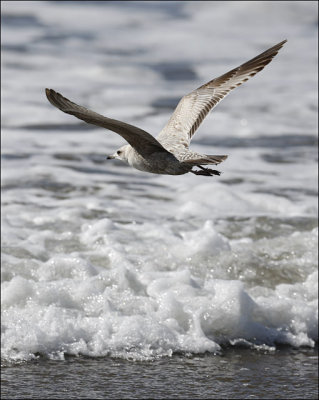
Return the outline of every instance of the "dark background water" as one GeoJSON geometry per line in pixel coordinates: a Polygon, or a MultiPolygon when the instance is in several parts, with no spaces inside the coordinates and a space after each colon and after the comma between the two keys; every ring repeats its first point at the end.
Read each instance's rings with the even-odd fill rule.
{"type": "Polygon", "coordinates": [[[191,356],[179,355],[149,362],[136,362],[110,358],[69,358],[64,361],[57,361],[41,359],[33,362],[3,368],[2,373],[1,398],[7,399],[30,398],[35,399],[45,398],[56,399],[66,398],[71,399],[79,398],[83,399],[156,398],[185,398],[218,399],[223,398],[237,399],[257,398],[268,399],[318,399],[318,347],[311,349],[294,349],[287,347],[282,347],[273,352],[252,351],[248,349],[228,349],[221,355],[213,355],[191,356]]]}

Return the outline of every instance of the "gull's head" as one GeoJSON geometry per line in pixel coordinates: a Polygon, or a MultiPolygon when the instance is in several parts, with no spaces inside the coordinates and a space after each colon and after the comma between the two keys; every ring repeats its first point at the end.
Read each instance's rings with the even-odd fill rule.
{"type": "Polygon", "coordinates": [[[130,146],[129,145],[125,145],[123,146],[117,150],[114,154],[107,156],[107,159],[119,159],[125,162],[129,161],[128,160],[128,151],[130,146]]]}

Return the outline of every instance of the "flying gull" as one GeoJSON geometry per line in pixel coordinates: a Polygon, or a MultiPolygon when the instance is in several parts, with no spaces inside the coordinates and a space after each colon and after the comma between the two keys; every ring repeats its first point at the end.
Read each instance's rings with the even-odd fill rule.
{"type": "Polygon", "coordinates": [[[64,112],[72,115],[88,123],[102,127],[117,133],[125,139],[129,144],[122,147],[106,158],[110,159],[119,159],[139,170],[157,174],[181,175],[190,172],[199,175],[209,176],[220,175],[219,171],[203,167],[203,165],[217,165],[226,159],[228,155],[207,155],[194,152],[188,148],[192,137],[208,113],[233,89],[240,85],[265,67],[279,51],[286,41],[286,39],[247,62],[217,78],[210,81],[186,95],[181,99],[167,124],[159,134],[156,139],[146,131],[124,122],[105,117],[73,102],[51,89],[46,89],[46,95],[50,103],[64,112]],[[196,166],[200,170],[193,170],[196,166]]]}

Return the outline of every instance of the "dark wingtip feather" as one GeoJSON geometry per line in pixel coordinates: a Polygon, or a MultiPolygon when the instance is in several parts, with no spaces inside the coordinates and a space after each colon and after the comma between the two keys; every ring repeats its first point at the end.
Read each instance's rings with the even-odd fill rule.
{"type": "Polygon", "coordinates": [[[45,91],[48,101],[54,106],[64,112],[69,113],[68,110],[70,107],[71,111],[74,107],[76,108],[80,107],[79,106],[52,89],[50,89],[46,88],[45,91]]]}
{"type": "Polygon", "coordinates": [[[52,105],[56,106],[54,99],[56,92],[52,89],[46,88],[45,90],[46,96],[49,101],[52,105]]]}
{"type": "Polygon", "coordinates": [[[45,91],[47,99],[50,101],[50,93],[52,89],[45,88],[45,91]]]}

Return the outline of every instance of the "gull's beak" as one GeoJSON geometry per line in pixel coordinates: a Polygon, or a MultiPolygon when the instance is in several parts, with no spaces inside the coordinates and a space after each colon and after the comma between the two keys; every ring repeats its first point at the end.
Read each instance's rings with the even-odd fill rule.
{"type": "Polygon", "coordinates": [[[115,155],[110,155],[106,157],[108,158],[106,159],[115,159],[115,155]]]}

